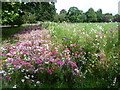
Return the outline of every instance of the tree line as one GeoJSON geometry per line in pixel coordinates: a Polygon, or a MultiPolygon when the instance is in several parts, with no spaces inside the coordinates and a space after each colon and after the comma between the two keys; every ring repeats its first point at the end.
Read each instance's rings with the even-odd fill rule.
{"type": "Polygon", "coordinates": [[[67,11],[64,9],[61,10],[60,13],[55,15],[55,21],[58,22],[60,21],[61,22],[65,21],[70,22],[120,22],[120,15],[118,14],[117,14],[113,16],[112,13],[107,13],[103,14],[102,11],[102,9],[99,9],[95,12],[93,8],[89,8],[87,12],[82,12],[84,11],[80,10],[76,7],[70,7],[68,11],[67,11]]]}
{"type": "Polygon", "coordinates": [[[67,11],[64,9],[61,10],[59,14],[57,13],[56,12],[55,3],[53,2],[21,2],[23,3],[17,2],[2,2],[2,10],[0,10],[2,19],[0,21],[1,24],[10,25],[14,26],[15,25],[20,25],[24,23],[34,23],[38,21],[46,21],[63,22],[73,22],[71,23],[78,22],[116,22],[120,22],[120,15],[118,14],[114,15],[114,17],[111,13],[107,13],[103,14],[102,12],[102,9],[100,9],[95,12],[93,8],[89,8],[87,12],[82,12],[84,11],[80,10],[76,7],[70,7],[68,11],[67,11]]]}

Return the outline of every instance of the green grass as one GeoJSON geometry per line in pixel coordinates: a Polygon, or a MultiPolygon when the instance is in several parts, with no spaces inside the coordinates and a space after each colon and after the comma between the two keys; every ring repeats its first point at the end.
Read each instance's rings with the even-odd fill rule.
{"type": "Polygon", "coordinates": [[[13,38],[12,35],[17,34],[20,30],[24,28],[24,26],[19,26],[21,27],[16,26],[18,27],[2,27],[2,40],[8,40],[6,39],[10,38],[8,39],[13,38]]]}

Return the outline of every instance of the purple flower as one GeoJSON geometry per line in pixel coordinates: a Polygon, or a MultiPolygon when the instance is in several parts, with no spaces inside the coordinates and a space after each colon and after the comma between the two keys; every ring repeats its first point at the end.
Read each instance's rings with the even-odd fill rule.
{"type": "Polygon", "coordinates": [[[97,54],[98,57],[102,57],[101,54],[97,54]]]}
{"type": "Polygon", "coordinates": [[[62,62],[57,62],[57,64],[62,65],[64,63],[62,62]]]}
{"type": "Polygon", "coordinates": [[[112,33],[115,32],[111,30],[108,32],[112,33]]]}
{"type": "Polygon", "coordinates": [[[102,32],[97,32],[99,34],[102,32]]]}

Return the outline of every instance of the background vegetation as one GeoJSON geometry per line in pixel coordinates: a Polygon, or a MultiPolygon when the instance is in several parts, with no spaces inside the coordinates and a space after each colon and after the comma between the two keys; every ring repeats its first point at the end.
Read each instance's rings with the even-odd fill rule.
{"type": "Polygon", "coordinates": [[[12,26],[16,25],[20,25],[24,23],[31,23],[39,21],[46,21],[63,22],[73,22],[71,23],[80,22],[78,23],[83,22],[120,22],[120,15],[118,14],[114,15],[114,17],[111,13],[107,13],[103,14],[102,12],[102,9],[99,9],[96,11],[95,12],[93,8],[89,8],[87,12],[80,10],[76,7],[70,7],[68,11],[67,11],[64,9],[61,10],[59,14],[57,13],[56,12],[55,3],[53,2],[26,2],[28,3],[23,2],[21,3],[17,2],[11,3],[13,2],[2,2],[2,9],[1,13],[2,17],[2,20],[0,20],[3,25],[12,25],[12,26]]]}

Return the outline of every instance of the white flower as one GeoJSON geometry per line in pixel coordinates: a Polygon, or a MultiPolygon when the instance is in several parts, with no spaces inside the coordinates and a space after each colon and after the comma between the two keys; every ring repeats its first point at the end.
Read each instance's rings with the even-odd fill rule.
{"type": "Polygon", "coordinates": [[[25,76],[23,76],[27,79],[29,79],[29,77],[25,76]]]}
{"type": "Polygon", "coordinates": [[[13,88],[17,88],[15,84],[13,87],[13,88]]]}

